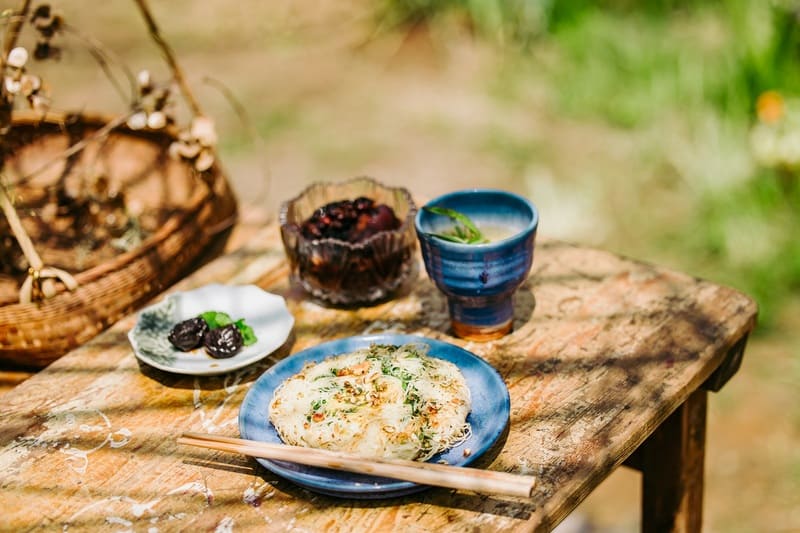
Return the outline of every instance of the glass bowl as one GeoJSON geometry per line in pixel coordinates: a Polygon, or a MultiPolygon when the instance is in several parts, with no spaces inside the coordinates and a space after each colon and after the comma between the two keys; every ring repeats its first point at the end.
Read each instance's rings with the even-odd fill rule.
{"type": "Polygon", "coordinates": [[[338,183],[314,183],[294,198],[282,204],[279,219],[283,244],[290,266],[290,280],[315,298],[329,304],[344,306],[371,304],[387,299],[407,281],[416,269],[414,254],[417,242],[414,225],[414,219],[417,209],[409,192],[404,188],[386,187],[372,178],[361,177],[338,183]],[[307,238],[301,231],[302,224],[318,210],[329,203],[344,200],[354,200],[361,196],[392,208],[401,225],[396,229],[380,231],[363,240],[352,242],[336,238],[307,238]]]}

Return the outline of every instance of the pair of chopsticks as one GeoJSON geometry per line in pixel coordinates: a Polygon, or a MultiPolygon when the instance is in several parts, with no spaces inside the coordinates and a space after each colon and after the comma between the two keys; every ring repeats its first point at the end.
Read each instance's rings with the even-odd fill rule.
{"type": "Polygon", "coordinates": [[[185,433],[176,441],[180,444],[201,447],[262,458],[292,462],[312,466],[321,467],[414,482],[420,484],[466,490],[488,494],[521,497],[531,497],[535,481],[535,477],[495,471],[403,460],[378,458],[367,458],[351,454],[320,449],[261,442],[235,438],[195,433],[185,433]]]}

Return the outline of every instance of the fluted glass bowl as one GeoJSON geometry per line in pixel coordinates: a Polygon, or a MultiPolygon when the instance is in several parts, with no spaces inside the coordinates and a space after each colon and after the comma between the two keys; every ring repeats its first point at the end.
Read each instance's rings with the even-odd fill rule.
{"type": "Polygon", "coordinates": [[[405,188],[388,187],[366,176],[338,183],[314,183],[296,197],[282,204],[279,218],[283,243],[291,267],[290,280],[321,302],[340,306],[371,304],[390,298],[415,271],[414,253],[416,245],[414,221],[417,209],[410,194],[405,188]],[[306,238],[301,231],[302,224],[319,208],[334,201],[353,200],[359,197],[366,197],[392,208],[401,223],[398,229],[381,231],[364,240],[355,243],[333,238],[306,238]]]}

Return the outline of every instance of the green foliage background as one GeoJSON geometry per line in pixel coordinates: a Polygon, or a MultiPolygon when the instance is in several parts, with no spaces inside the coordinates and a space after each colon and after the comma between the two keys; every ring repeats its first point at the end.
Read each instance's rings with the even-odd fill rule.
{"type": "MultiPolygon", "coordinates": [[[[787,177],[750,159],[749,131],[754,121],[754,105],[761,92],[775,90],[787,95],[800,95],[800,29],[797,3],[742,0],[653,0],[646,2],[630,0],[513,0],[396,0],[384,2],[378,12],[379,27],[388,28],[459,24],[506,50],[505,74],[497,84],[509,99],[520,98],[529,77],[547,77],[555,88],[552,101],[558,113],[584,120],[595,120],[636,133],[667,125],[683,130],[709,163],[673,170],[672,186],[685,188],[684,203],[665,218],[627,219],[626,223],[646,226],[632,241],[611,243],[620,249],[652,257],[655,250],[668,249],[684,269],[730,284],[754,296],[760,304],[760,332],[769,330],[781,305],[800,288],[800,201],[796,175],[787,177]],[[727,159],[745,160],[734,168],[716,162],[727,159]],[[721,171],[732,175],[712,175],[721,171]]],[[[647,182],[632,184],[643,197],[655,193],[647,182]]],[[[670,167],[669,158],[655,153],[665,167],[670,167]]]]}

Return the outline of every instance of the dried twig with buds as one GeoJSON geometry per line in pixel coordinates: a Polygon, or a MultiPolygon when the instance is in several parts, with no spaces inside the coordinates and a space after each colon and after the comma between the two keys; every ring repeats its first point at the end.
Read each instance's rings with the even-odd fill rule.
{"type": "Polygon", "coordinates": [[[167,86],[159,86],[154,83],[149,71],[143,70],[137,75],[137,83],[138,95],[134,113],[130,117],[127,122],[128,127],[134,130],[138,130],[146,128],[155,129],[162,129],[175,121],[168,107],[171,94],[171,88],[167,86]]]}
{"type": "Polygon", "coordinates": [[[191,162],[197,171],[202,172],[209,170],[215,161],[214,150],[218,140],[214,122],[206,116],[198,116],[193,119],[190,128],[179,133],[178,140],[172,143],[169,148],[170,155],[175,158],[181,158],[191,162]]]}
{"type": "Polygon", "coordinates": [[[34,51],[34,57],[37,59],[58,58],[60,54],[60,49],[51,44],[53,37],[64,28],[64,24],[63,17],[59,14],[54,12],[48,4],[42,4],[35,9],[31,17],[31,23],[38,35],[36,45],[34,51]]]}
{"type": "Polygon", "coordinates": [[[29,57],[27,49],[21,47],[16,47],[9,52],[3,75],[3,95],[8,105],[13,107],[15,97],[23,95],[32,109],[44,113],[49,109],[50,101],[42,89],[42,82],[41,77],[27,73],[26,66],[29,57]]]}

